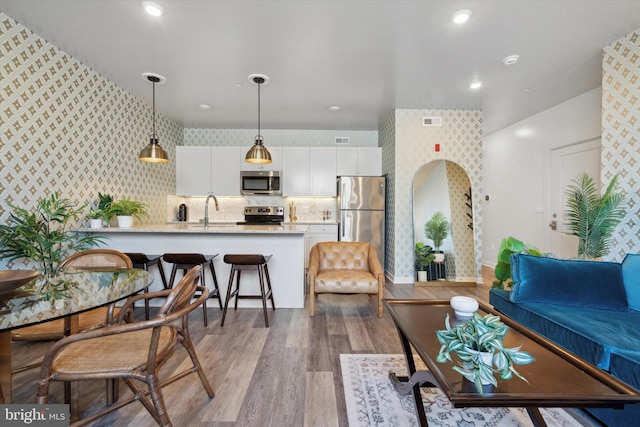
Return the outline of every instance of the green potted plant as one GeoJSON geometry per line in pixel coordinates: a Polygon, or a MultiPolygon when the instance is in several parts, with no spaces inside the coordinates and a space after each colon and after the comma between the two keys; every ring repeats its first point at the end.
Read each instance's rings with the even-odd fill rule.
{"type": "Polygon", "coordinates": [[[566,225],[570,235],[577,236],[579,240],[578,249],[578,257],[585,259],[596,259],[606,255],[610,251],[612,233],[625,216],[624,198],[621,193],[615,192],[618,174],[614,175],[604,193],[600,195],[591,177],[587,173],[583,173],[572,181],[572,185],[568,186],[566,191],[567,201],[567,208],[565,213],[566,225]]]}
{"type": "Polygon", "coordinates": [[[492,289],[505,289],[505,285],[511,289],[513,282],[507,280],[511,279],[511,268],[510,259],[512,254],[517,254],[521,253],[534,255],[537,256],[544,256],[538,249],[531,245],[523,243],[523,242],[513,237],[503,238],[498,254],[498,260],[494,272],[496,279],[492,284],[492,289]]]}
{"type": "Polygon", "coordinates": [[[89,213],[90,225],[91,228],[100,228],[105,225],[108,225],[113,215],[110,212],[110,206],[113,201],[113,197],[111,195],[107,194],[98,193],[98,201],[95,208],[89,213]]]}
{"type": "Polygon", "coordinates": [[[432,249],[430,246],[426,245],[421,242],[417,242],[414,249],[416,270],[418,271],[418,281],[423,282],[427,281],[427,274],[426,270],[428,266],[432,263],[435,258],[435,254],[432,253],[432,249]]]}
{"type": "Polygon", "coordinates": [[[117,217],[119,228],[131,228],[133,218],[140,220],[144,217],[148,217],[147,209],[147,205],[141,202],[129,199],[127,197],[123,197],[122,199],[112,202],[108,210],[109,214],[117,217]]]}
{"type": "Polygon", "coordinates": [[[435,250],[439,252],[444,240],[449,236],[449,223],[445,216],[442,212],[436,212],[431,218],[425,225],[424,229],[426,238],[432,240],[435,250]]]}
{"type": "Polygon", "coordinates": [[[53,193],[50,197],[41,199],[38,203],[34,212],[9,204],[12,210],[6,224],[0,225],[0,257],[9,260],[25,259],[39,265],[39,269],[45,274],[51,276],[58,270],[60,262],[73,253],[94,247],[102,242],[102,238],[69,230],[71,220],[78,221],[87,204],[75,209],[69,199],[59,197],[58,193],[53,193]]]}
{"type": "Polygon", "coordinates": [[[484,394],[483,385],[490,385],[497,386],[497,381],[493,373],[499,373],[502,380],[509,380],[515,375],[526,382],[527,380],[514,368],[514,364],[522,365],[532,363],[535,359],[529,352],[521,351],[520,347],[508,348],[503,346],[503,340],[509,328],[501,322],[499,317],[489,313],[483,317],[476,312],[472,318],[455,327],[451,327],[448,314],[445,320],[446,329],[437,331],[437,338],[442,346],[435,361],[442,363],[453,362],[451,353],[457,354],[459,360],[458,365],[453,367],[455,371],[460,373],[464,378],[474,384],[476,391],[482,395],[484,394]]]}

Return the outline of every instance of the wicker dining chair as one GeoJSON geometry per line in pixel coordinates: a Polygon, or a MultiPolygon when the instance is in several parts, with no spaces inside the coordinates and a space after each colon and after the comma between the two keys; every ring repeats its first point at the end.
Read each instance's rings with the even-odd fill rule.
{"type": "Polygon", "coordinates": [[[200,275],[200,267],[195,267],[187,273],[174,288],[138,295],[131,298],[122,306],[115,324],[102,328],[68,336],[54,344],[44,357],[36,398],[36,404],[48,404],[49,384],[53,381],[72,381],[102,379],[123,379],[133,392],[132,397],[109,406],[73,425],[85,425],[136,400],[140,401],[160,426],[172,426],[166,409],[162,392],[162,387],[196,371],[210,399],[214,397],[214,392],[199,361],[190,337],[188,325],[188,315],[202,304],[208,295],[207,287],[197,286],[200,275]],[[161,368],[174,352],[179,343],[189,354],[192,366],[161,383],[158,375],[161,368]],[[127,318],[131,308],[136,301],[159,297],[166,298],[156,317],[150,320],[131,322],[127,318]],[[141,388],[132,380],[138,380],[146,383],[148,390],[141,388]],[[196,292],[201,293],[198,299],[191,301],[196,292]]]}
{"type": "MultiPolygon", "coordinates": [[[[58,319],[19,329],[12,331],[11,339],[15,341],[49,341],[61,339],[68,333],[75,333],[85,330],[106,326],[115,309],[114,305],[88,311],[79,315],[64,319],[58,319]]],[[[60,267],[73,267],[79,269],[118,268],[132,268],[132,262],[125,254],[119,251],[110,249],[90,249],[75,253],[63,260],[60,267]]],[[[13,369],[13,373],[17,373],[40,367],[40,361],[21,366],[13,369]]]]}
{"type": "MultiPolygon", "coordinates": [[[[74,253],[61,262],[60,267],[71,267],[82,270],[83,269],[124,268],[133,268],[132,260],[124,253],[117,250],[102,248],[81,251],[74,253]]],[[[106,326],[112,317],[115,306],[111,305],[112,306],[99,308],[82,313],[77,316],[72,316],[70,320],[70,333],[75,333],[106,326]]],[[[148,287],[143,290],[148,293],[148,287]]]]}

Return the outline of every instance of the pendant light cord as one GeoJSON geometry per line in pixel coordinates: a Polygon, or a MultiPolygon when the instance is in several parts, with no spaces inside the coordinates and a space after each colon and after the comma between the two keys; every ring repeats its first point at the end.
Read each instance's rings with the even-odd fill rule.
{"type": "Polygon", "coordinates": [[[259,79],[257,79],[258,89],[258,138],[261,143],[260,126],[260,106],[261,102],[260,97],[260,89],[261,83],[259,79]]]}
{"type": "Polygon", "coordinates": [[[156,82],[154,78],[152,81],[152,99],[153,129],[152,139],[157,139],[156,133],[156,129],[155,108],[155,86],[156,82]]]}

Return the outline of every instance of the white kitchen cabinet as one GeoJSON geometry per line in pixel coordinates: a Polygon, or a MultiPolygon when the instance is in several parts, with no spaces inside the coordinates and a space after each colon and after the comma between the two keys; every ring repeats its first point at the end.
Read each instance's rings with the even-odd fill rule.
{"type": "Polygon", "coordinates": [[[240,170],[237,160],[242,148],[236,146],[212,147],[211,191],[217,196],[240,196],[240,170]]]}
{"type": "Polygon", "coordinates": [[[218,196],[240,196],[240,172],[238,162],[240,147],[182,146],[177,146],[176,151],[176,194],[183,196],[203,196],[213,192],[218,196]]]}
{"type": "Polygon", "coordinates": [[[181,196],[198,195],[205,195],[210,192],[211,180],[210,176],[212,163],[211,152],[211,147],[205,146],[176,146],[176,194],[181,196]]]}
{"type": "Polygon", "coordinates": [[[245,161],[245,157],[247,153],[251,147],[242,147],[240,153],[239,159],[240,163],[240,170],[245,171],[259,171],[263,170],[268,171],[282,171],[283,167],[283,152],[282,147],[267,147],[272,159],[272,163],[266,164],[259,164],[249,163],[245,161]]]}
{"type": "Polygon", "coordinates": [[[333,241],[338,241],[338,224],[310,224],[305,235],[305,268],[308,268],[310,251],[313,246],[318,242],[333,241]]]}
{"type": "Polygon", "coordinates": [[[337,176],[381,176],[382,174],[381,160],[382,162],[381,147],[345,147],[343,148],[338,148],[336,153],[337,161],[337,176]]]}
{"type": "Polygon", "coordinates": [[[283,154],[283,194],[286,196],[336,196],[336,149],[333,147],[285,147],[283,154]]]}

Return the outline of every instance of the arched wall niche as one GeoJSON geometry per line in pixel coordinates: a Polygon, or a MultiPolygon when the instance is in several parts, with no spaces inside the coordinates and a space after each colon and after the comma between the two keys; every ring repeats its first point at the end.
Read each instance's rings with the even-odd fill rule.
{"type": "Polygon", "coordinates": [[[436,160],[425,164],[414,174],[413,185],[413,206],[414,244],[420,242],[433,246],[433,242],[425,237],[424,228],[427,221],[438,211],[443,213],[450,223],[450,232],[440,249],[445,253],[446,281],[476,283],[476,258],[474,241],[473,218],[472,187],[468,173],[457,163],[447,160],[436,160]]]}

